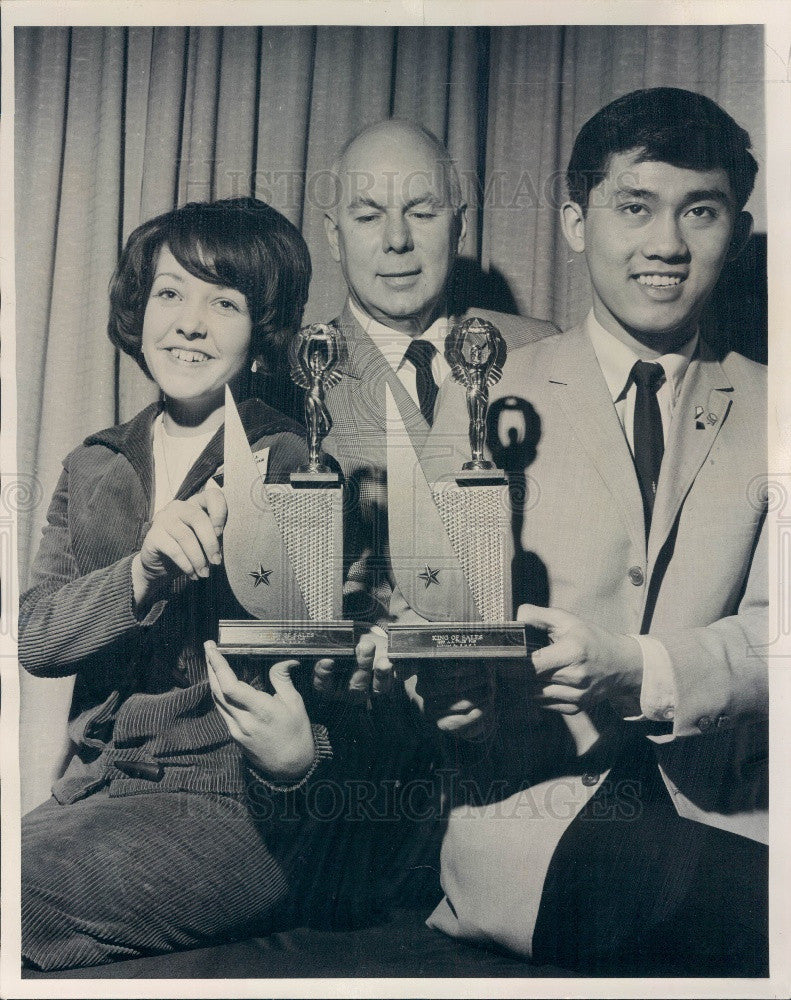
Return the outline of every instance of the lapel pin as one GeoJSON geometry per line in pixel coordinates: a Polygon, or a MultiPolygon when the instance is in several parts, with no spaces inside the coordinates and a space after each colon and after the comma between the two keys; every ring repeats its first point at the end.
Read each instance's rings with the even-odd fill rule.
{"type": "Polygon", "coordinates": [[[718,418],[716,414],[710,411],[707,415],[707,421],[710,425],[714,425],[717,422],[718,418]]]}

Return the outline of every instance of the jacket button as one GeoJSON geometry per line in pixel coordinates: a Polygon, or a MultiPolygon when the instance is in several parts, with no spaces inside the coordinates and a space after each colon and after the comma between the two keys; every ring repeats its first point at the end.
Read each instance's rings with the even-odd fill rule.
{"type": "Polygon", "coordinates": [[[697,720],[697,727],[701,732],[705,732],[711,729],[715,724],[709,716],[703,716],[697,720]]]}
{"type": "Polygon", "coordinates": [[[638,586],[642,586],[644,583],[644,574],[642,570],[639,566],[633,566],[628,571],[628,576],[633,585],[638,586]]]}
{"type": "Polygon", "coordinates": [[[164,771],[162,765],[154,761],[118,760],[114,762],[116,768],[130,777],[144,779],[157,782],[163,777],[164,771]]]}
{"type": "Polygon", "coordinates": [[[729,726],[731,721],[728,715],[720,715],[717,720],[716,724],[718,728],[723,728],[729,726]]]}
{"type": "Polygon", "coordinates": [[[583,785],[589,787],[597,784],[600,779],[600,775],[598,773],[588,772],[582,773],[581,780],[583,785]]]}

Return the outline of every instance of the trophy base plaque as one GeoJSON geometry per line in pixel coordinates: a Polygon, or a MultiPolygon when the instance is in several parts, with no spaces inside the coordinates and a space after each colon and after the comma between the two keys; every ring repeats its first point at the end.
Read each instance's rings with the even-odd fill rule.
{"type": "MultiPolygon", "coordinates": [[[[461,487],[474,486],[500,486],[507,485],[508,480],[502,471],[494,466],[490,469],[475,467],[467,468],[465,464],[460,472],[454,476],[456,484],[461,487]]],[[[473,463],[466,463],[471,466],[473,463]]]]}
{"type": "Polygon", "coordinates": [[[518,622],[491,623],[487,622],[468,622],[440,622],[421,624],[395,624],[388,626],[388,657],[394,661],[404,660],[465,659],[526,659],[531,651],[544,644],[532,635],[528,636],[528,627],[518,622]]]}
{"type": "Polygon", "coordinates": [[[355,642],[354,626],[352,622],[231,620],[220,620],[217,648],[224,655],[250,655],[272,657],[300,657],[305,656],[350,657],[354,656],[355,642]]]}
{"type": "Polygon", "coordinates": [[[340,488],[342,484],[340,476],[336,473],[330,470],[319,471],[303,470],[290,473],[290,484],[296,489],[325,489],[340,488]]]}

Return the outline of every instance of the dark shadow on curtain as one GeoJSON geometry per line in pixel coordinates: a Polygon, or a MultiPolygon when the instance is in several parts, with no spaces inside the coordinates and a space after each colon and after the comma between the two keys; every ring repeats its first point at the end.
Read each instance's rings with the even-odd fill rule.
{"type": "Polygon", "coordinates": [[[755,361],[766,364],[768,359],[767,244],[766,234],[758,233],[752,235],[741,254],[726,264],[701,319],[701,333],[719,356],[723,357],[729,351],[736,351],[755,361]]]}
{"type": "Polygon", "coordinates": [[[459,258],[455,264],[450,284],[450,312],[457,315],[472,307],[479,307],[512,314],[518,314],[518,307],[509,285],[499,270],[493,268],[488,272],[483,271],[478,262],[467,258],[459,258]]]}

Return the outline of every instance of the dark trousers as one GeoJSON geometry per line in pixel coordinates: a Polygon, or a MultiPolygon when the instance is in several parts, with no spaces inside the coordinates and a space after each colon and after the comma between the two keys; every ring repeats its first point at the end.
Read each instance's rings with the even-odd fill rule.
{"type": "Polygon", "coordinates": [[[662,780],[650,744],[630,748],[561,839],[547,874],[533,942],[536,962],[551,962],[593,975],[764,976],[768,974],[768,850],[764,844],[679,817],[662,780]]]}
{"type": "Polygon", "coordinates": [[[112,798],[103,791],[66,806],[51,799],[22,819],[22,954],[27,964],[46,970],[92,965],[204,945],[266,930],[266,919],[287,892],[286,878],[244,803],[223,796],[182,793],[154,793],[112,798]]]}

